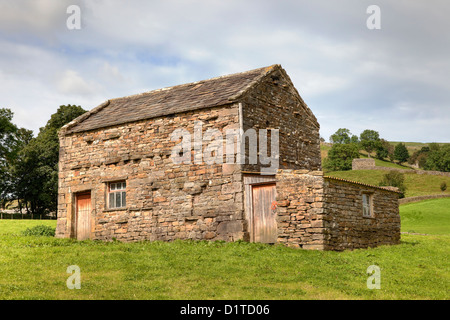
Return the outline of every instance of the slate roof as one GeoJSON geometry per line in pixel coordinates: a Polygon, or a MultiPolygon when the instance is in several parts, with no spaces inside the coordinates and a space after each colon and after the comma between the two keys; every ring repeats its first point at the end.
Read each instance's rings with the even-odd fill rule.
{"type": "Polygon", "coordinates": [[[74,120],[65,126],[64,134],[87,131],[156,117],[199,109],[229,104],[234,102],[244,93],[266,75],[277,69],[281,68],[280,64],[271,66],[186,84],[179,85],[130,96],[108,100],[102,104],[74,120]]]}

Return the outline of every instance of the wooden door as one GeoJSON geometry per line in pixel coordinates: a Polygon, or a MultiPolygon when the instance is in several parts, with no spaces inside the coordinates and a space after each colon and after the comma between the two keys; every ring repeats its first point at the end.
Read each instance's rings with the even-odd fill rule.
{"type": "Polygon", "coordinates": [[[275,243],[277,240],[277,234],[276,213],[274,205],[276,198],[276,188],[275,184],[265,184],[263,185],[253,185],[252,188],[253,216],[253,236],[254,242],[269,243],[275,243]]]}
{"type": "Polygon", "coordinates": [[[76,195],[76,239],[80,240],[90,239],[91,219],[91,196],[90,192],[88,193],[84,193],[76,195]]]}

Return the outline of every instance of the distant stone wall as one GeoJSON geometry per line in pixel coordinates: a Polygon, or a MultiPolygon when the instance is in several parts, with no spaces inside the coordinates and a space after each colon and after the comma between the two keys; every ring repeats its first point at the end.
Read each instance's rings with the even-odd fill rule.
{"type": "Polygon", "coordinates": [[[416,202],[424,200],[434,199],[441,198],[445,198],[450,197],[450,194],[444,194],[442,195],[429,195],[423,196],[411,197],[399,199],[399,204],[403,204],[407,203],[416,202]]]}
{"type": "Polygon", "coordinates": [[[375,164],[375,160],[367,158],[362,158],[358,159],[353,159],[352,164],[352,170],[382,170],[384,171],[389,170],[396,171],[404,173],[423,174],[431,175],[440,176],[450,177],[450,172],[431,171],[427,170],[402,169],[389,167],[377,166],[375,164]]]}
{"type": "Polygon", "coordinates": [[[370,170],[375,168],[375,160],[371,158],[361,158],[357,159],[353,159],[352,164],[352,170],[370,170]]]}

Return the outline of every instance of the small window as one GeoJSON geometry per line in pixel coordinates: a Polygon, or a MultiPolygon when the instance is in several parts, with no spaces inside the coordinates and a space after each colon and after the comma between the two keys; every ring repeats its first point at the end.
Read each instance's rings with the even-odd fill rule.
{"type": "Polygon", "coordinates": [[[108,209],[125,208],[126,206],[126,182],[116,182],[112,183],[109,183],[108,190],[108,200],[109,204],[108,209]]]}
{"type": "Polygon", "coordinates": [[[363,216],[366,217],[373,217],[372,202],[372,195],[370,194],[364,194],[362,195],[363,211],[363,216]]]}

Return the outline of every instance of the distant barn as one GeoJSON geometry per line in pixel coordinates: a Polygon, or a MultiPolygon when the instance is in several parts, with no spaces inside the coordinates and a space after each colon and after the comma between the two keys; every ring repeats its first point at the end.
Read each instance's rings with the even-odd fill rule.
{"type": "Polygon", "coordinates": [[[197,239],[277,243],[308,249],[340,250],[398,243],[400,238],[400,221],[398,207],[398,193],[394,190],[324,176],[321,167],[318,122],[293,85],[285,70],[279,64],[268,67],[148,92],[131,96],[109,100],[63,127],[60,132],[59,188],[57,236],[66,238],[131,241],[152,240],[197,239]],[[226,138],[228,132],[239,133],[236,145],[226,138]]]}

